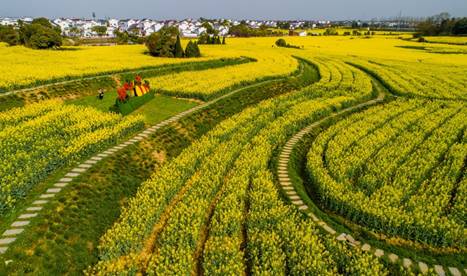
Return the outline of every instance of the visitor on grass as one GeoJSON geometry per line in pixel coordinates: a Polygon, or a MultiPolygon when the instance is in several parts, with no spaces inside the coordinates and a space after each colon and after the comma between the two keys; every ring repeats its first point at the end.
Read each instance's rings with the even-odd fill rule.
{"type": "Polygon", "coordinates": [[[97,96],[99,100],[103,100],[104,96],[104,89],[100,88],[102,89],[99,89],[98,94],[98,96],[97,96]]]}

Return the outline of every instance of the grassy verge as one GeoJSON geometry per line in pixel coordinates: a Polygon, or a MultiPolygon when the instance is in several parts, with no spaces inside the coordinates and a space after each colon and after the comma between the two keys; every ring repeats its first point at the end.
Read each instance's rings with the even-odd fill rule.
{"type": "MultiPolygon", "coordinates": [[[[145,119],[145,123],[151,125],[166,119],[175,114],[191,108],[197,105],[197,102],[183,99],[179,99],[162,95],[156,95],[155,98],[145,104],[133,112],[131,114],[139,114],[143,115],[145,119]]],[[[116,94],[112,94],[110,95],[105,95],[104,99],[100,100],[95,96],[89,96],[78,99],[67,101],[68,104],[72,104],[86,106],[90,106],[105,112],[108,112],[110,107],[115,103],[116,94]]]]}
{"type": "Polygon", "coordinates": [[[193,114],[167,126],[141,142],[130,146],[99,163],[77,179],[47,204],[41,212],[40,219],[33,220],[31,224],[12,246],[6,254],[0,257],[0,274],[19,275],[30,273],[37,275],[79,274],[90,265],[96,262],[98,254],[97,247],[99,239],[120,215],[120,209],[136,192],[140,184],[150,176],[160,165],[176,156],[185,148],[223,120],[263,100],[280,95],[309,84],[318,78],[316,70],[311,66],[301,63],[303,68],[298,76],[253,87],[223,99],[197,113],[193,114]],[[5,260],[14,260],[6,266],[5,260]]]}
{"type": "Polygon", "coordinates": [[[24,105],[28,103],[40,101],[45,99],[56,98],[73,99],[85,96],[96,95],[99,89],[103,89],[108,92],[116,90],[116,79],[133,79],[136,74],[138,74],[145,78],[169,74],[173,74],[185,71],[196,71],[235,65],[256,61],[254,59],[242,57],[241,58],[221,59],[199,62],[190,62],[179,64],[166,65],[155,67],[145,67],[135,70],[119,71],[96,75],[76,78],[51,80],[45,83],[37,83],[36,85],[47,85],[34,88],[34,85],[23,88],[31,88],[31,90],[7,95],[0,95],[0,111],[24,105]]]}

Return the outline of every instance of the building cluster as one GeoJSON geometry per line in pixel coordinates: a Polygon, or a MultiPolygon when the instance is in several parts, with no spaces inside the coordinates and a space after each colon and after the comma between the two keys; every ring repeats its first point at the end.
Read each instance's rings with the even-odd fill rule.
{"type": "MultiPolygon", "coordinates": [[[[240,21],[238,20],[208,20],[201,19],[169,20],[161,21],[150,19],[107,19],[103,20],[99,19],[63,18],[50,19],[51,23],[61,28],[62,34],[66,36],[87,37],[94,37],[98,35],[94,28],[97,26],[103,26],[107,28],[106,37],[114,37],[116,31],[132,33],[141,36],[147,36],[158,31],[165,26],[177,26],[182,36],[195,38],[207,31],[206,23],[211,25],[212,29],[216,30],[219,36],[227,36],[229,32],[230,27],[242,24],[247,24],[250,28],[257,29],[262,27],[273,28],[277,28],[280,21],[267,20],[269,21],[249,20],[240,21]]],[[[330,21],[318,21],[311,23],[308,21],[288,21],[291,29],[297,29],[305,27],[318,27],[324,25],[330,25],[330,21]]],[[[31,22],[33,18],[0,18],[0,25],[10,25],[14,26],[18,24],[18,19],[26,23],[31,22]]]]}
{"type": "MultiPolygon", "coordinates": [[[[92,19],[70,18],[58,18],[50,20],[51,23],[61,28],[63,35],[73,37],[96,37],[98,34],[93,27],[100,26],[107,27],[105,36],[110,37],[114,37],[116,31],[131,33],[140,36],[147,36],[158,31],[165,26],[174,26],[178,27],[180,32],[183,37],[195,38],[207,31],[206,24],[210,24],[212,28],[217,31],[218,35],[225,36],[229,33],[229,28],[243,23],[254,29],[263,27],[270,28],[284,27],[284,23],[290,30],[320,28],[327,28],[333,26],[351,25],[357,22],[359,26],[375,25],[376,22],[379,27],[385,27],[392,28],[397,27],[402,23],[399,21],[381,21],[375,22],[353,21],[342,21],[338,22],[324,21],[280,21],[268,20],[264,21],[256,20],[246,20],[242,21],[234,20],[226,20],[222,19],[218,20],[191,19],[179,20],[169,20],[161,21],[150,19],[92,19]]],[[[10,25],[14,26],[18,24],[18,19],[26,23],[31,22],[33,18],[0,18],[0,25],[10,25]]],[[[404,22],[404,27],[407,27],[407,22],[404,22]]]]}

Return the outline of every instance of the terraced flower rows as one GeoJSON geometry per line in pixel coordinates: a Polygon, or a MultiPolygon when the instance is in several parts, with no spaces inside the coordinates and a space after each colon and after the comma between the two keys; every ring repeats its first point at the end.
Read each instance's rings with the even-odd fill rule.
{"type": "MultiPolygon", "coordinates": [[[[386,275],[388,270],[376,257],[321,233],[314,221],[300,213],[282,197],[275,184],[271,163],[288,139],[307,126],[348,107],[360,108],[357,103],[367,102],[377,96],[369,74],[376,78],[397,96],[393,101],[353,115],[332,126],[315,140],[308,156],[308,168],[323,207],[376,232],[426,243],[432,246],[447,246],[461,252],[465,252],[466,190],[465,170],[466,150],[465,65],[441,64],[439,56],[426,63],[429,53],[420,54],[425,60],[418,60],[412,50],[397,48],[398,52],[410,57],[409,61],[383,60],[383,54],[374,49],[366,58],[355,56],[363,53],[361,48],[341,49],[342,45],[358,45],[364,42],[338,38],[340,43],[321,48],[308,39],[305,50],[271,48],[271,39],[235,40],[227,46],[204,46],[208,59],[215,57],[230,58],[244,56],[255,58],[257,62],[195,72],[185,72],[152,78],[152,85],[167,94],[206,99],[214,98],[233,87],[260,79],[290,75],[297,66],[296,56],[314,61],[322,80],[306,88],[267,100],[248,108],[217,125],[176,157],[159,168],[122,210],[120,218],[100,240],[100,262],[87,271],[93,274],[125,273],[170,274],[304,274],[321,275],[350,274],[386,275]],[[326,53],[339,54],[345,52],[346,56],[331,56],[326,53]]],[[[88,109],[60,105],[49,102],[0,114],[0,143],[9,164],[0,170],[3,208],[8,209],[33,186],[59,167],[90,154],[143,125],[140,118],[122,118],[88,109]],[[25,168],[24,174],[14,173],[14,167],[18,164],[25,168]]],[[[290,81],[288,87],[297,87],[290,81]]]]}
{"type": "Polygon", "coordinates": [[[370,59],[368,62],[360,60],[351,61],[365,68],[389,87],[391,88],[392,92],[401,96],[412,97],[421,97],[433,99],[452,99],[467,100],[467,67],[464,65],[449,64],[449,65],[420,62],[403,62],[392,60],[386,60],[370,59]]]}
{"type": "MultiPolygon", "coordinates": [[[[55,79],[62,79],[100,74],[106,72],[136,69],[143,67],[157,66],[169,64],[176,64],[188,61],[185,59],[179,59],[165,58],[155,59],[149,55],[145,54],[145,47],[142,45],[123,45],[108,47],[89,47],[85,46],[77,47],[66,47],[61,51],[38,51],[20,46],[8,47],[4,43],[0,43],[0,52],[3,58],[0,61],[0,91],[9,90],[23,86],[38,84],[55,79]]],[[[197,61],[204,61],[219,57],[210,56],[195,60],[197,61]]]]}
{"type": "MultiPolygon", "coordinates": [[[[199,72],[185,72],[175,75],[167,75],[149,79],[155,89],[162,90],[164,94],[186,97],[196,97],[206,100],[218,95],[230,87],[244,83],[266,78],[270,77],[285,76],[293,73],[292,69],[297,67],[297,61],[289,54],[268,48],[254,53],[253,57],[257,60],[256,62],[223,68],[206,70],[199,72]]],[[[239,49],[230,51],[238,56],[245,55],[251,55],[252,52],[239,49]]]]}
{"type": "Polygon", "coordinates": [[[339,61],[324,59],[318,61],[322,80],[309,88],[265,101],[223,122],[173,160],[165,165],[148,181],[142,185],[136,196],[122,212],[121,218],[102,238],[100,248],[101,262],[92,269],[92,273],[129,272],[143,271],[150,274],[195,273],[223,274],[228,273],[305,273],[318,274],[357,273],[385,274],[385,269],[374,257],[348,248],[332,239],[318,234],[313,222],[303,217],[291,206],[286,205],[281,199],[268,166],[269,161],[278,147],[285,142],[288,136],[302,126],[335,110],[373,96],[371,80],[360,71],[339,61]]]}
{"type": "Polygon", "coordinates": [[[465,131],[467,124],[467,111],[463,103],[451,102],[415,100],[397,100],[389,104],[376,107],[364,112],[350,117],[334,125],[316,139],[308,155],[308,167],[324,205],[330,209],[362,225],[386,233],[441,246],[449,245],[461,248],[465,247],[465,212],[460,209],[466,206],[465,189],[462,184],[465,180],[464,164],[467,151],[465,144],[465,131]]]}
{"type": "Polygon", "coordinates": [[[102,149],[119,138],[124,136],[143,127],[143,118],[134,116],[123,118],[118,115],[103,113],[91,108],[87,108],[70,105],[64,105],[59,101],[47,101],[42,103],[32,105],[25,108],[16,108],[9,111],[0,113],[0,157],[2,164],[0,171],[0,213],[4,213],[13,207],[18,199],[24,197],[32,187],[44,179],[53,171],[102,149]]]}

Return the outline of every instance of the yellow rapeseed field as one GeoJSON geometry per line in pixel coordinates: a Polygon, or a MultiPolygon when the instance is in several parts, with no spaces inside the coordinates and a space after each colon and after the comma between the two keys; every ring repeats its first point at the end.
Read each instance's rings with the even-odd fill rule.
{"type": "MultiPolygon", "coordinates": [[[[14,85],[25,85],[39,81],[74,76],[90,75],[105,72],[159,65],[186,62],[188,59],[159,58],[154,58],[145,54],[146,48],[142,45],[128,45],[91,47],[87,46],[71,47],[64,47],[61,51],[51,50],[34,50],[20,46],[9,47],[4,44],[0,43],[0,88],[8,88],[14,85]]],[[[210,57],[197,59],[201,61],[210,57]]]]}
{"type": "Polygon", "coordinates": [[[441,36],[437,37],[425,37],[426,41],[434,43],[445,43],[452,44],[467,45],[467,37],[454,37],[444,36],[441,36]]]}
{"type": "MultiPolygon", "coordinates": [[[[400,47],[427,45],[414,42],[401,40],[394,36],[374,36],[370,38],[346,36],[319,36],[317,37],[285,37],[288,43],[300,46],[304,46],[304,50],[288,49],[273,47],[276,37],[264,38],[233,38],[227,39],[227,45],[202,45],[201,49],[204,56],[196,61],[225,57],[234,57],[245,56],[257,59],[259,62],[223,68],[194,72],[186,72],[176,75],[169,75],[151,80],[154,87],[173,92],[185,91],[187,95],[196,94],[210,94],[241,82],[272,76],[289,74],[297,69],[297,62],[291,55],[302,55],[305,51],[308,55],[352,56],[393,60],[442,64],[454,64],[458,66],[467,66],[467,54],[434,54],[423,50],[400,47]]],[[[145,54],[146,48],[142,45],[87,47],[83,46],[75,47],[67,47],[60,51],[40,51],[28,49],[20,46],[10,47],[0,44],[0,53],[3,57],[0,61],[0,87],[7,88],[13,85],[26,85],[38,81],[71,76],[89,75],[104,72],[191,61],[186,59],[155,58],[145,54]]],[[[442,52],[464,52],[464,46],[440,44],[429,44],[430,49],[438,49],[442,52]]]]}
{"type": "Polygon", "coordinates": [[[256,62],[222,68],[199,71],[188,71],[175,75],[167,75],[150,79],[153,88],[165,90],[170,94],[180,95],[197,95],[203,97],[210,95],[223,90],[231,86],[247,81],[253,81],[262,78],[290,74],[297,69],[298,64],[297,60],[292,57],[293,51],[288,49],[273,47],[274,39],[263,39],[258,38],[254,39],[228,39],[229,45],[221,46],[203,46],[201,51],[209,56],[219,56],[236,57],[245,56],[253,58],[257,60],[256,62]]]}

